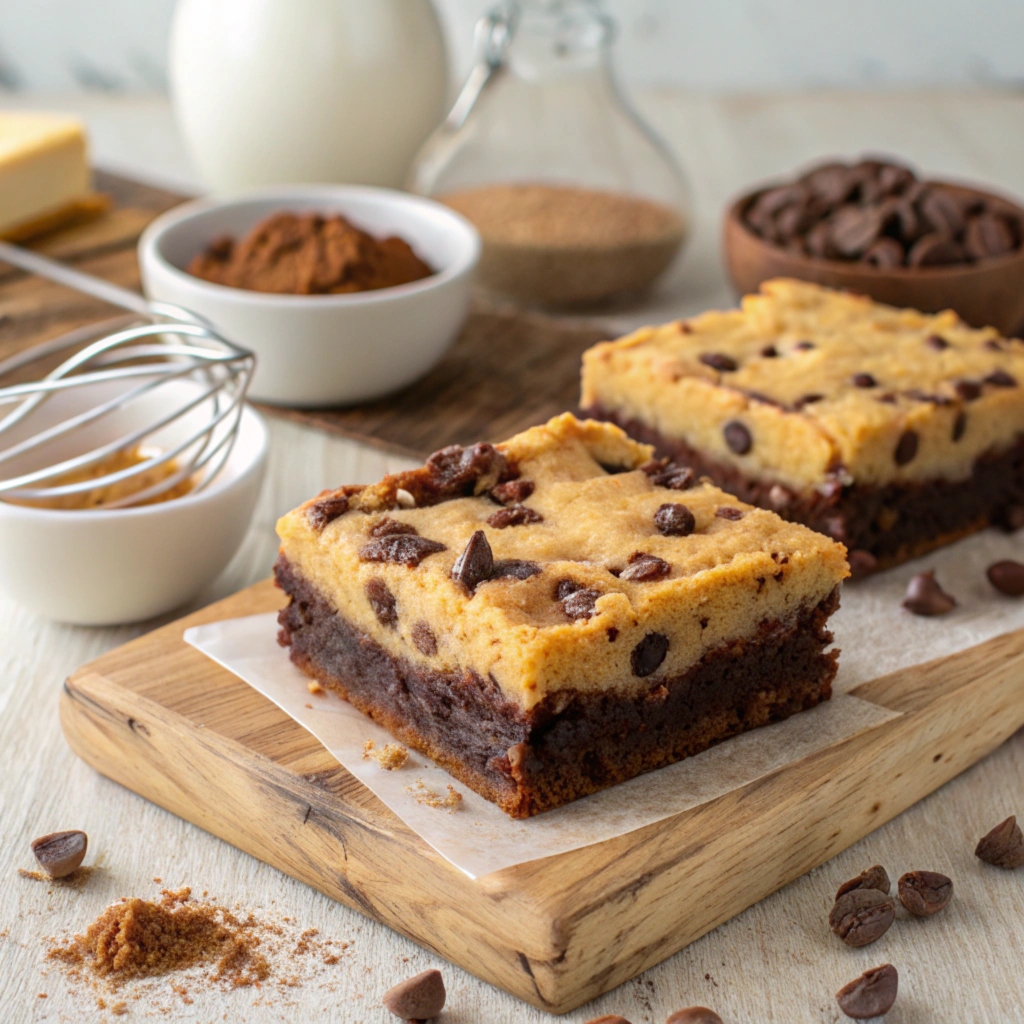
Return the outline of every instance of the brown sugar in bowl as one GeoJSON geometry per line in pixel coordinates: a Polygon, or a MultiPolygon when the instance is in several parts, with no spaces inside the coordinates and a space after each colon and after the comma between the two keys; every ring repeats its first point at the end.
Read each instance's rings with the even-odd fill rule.
{"type": "MultiPolygon", "coordinates": [[[[1024,329],[1024,247],[1009,254],[972,263],[916,268],[904,267],[885,269],[859,263],[813,257],[781,248],[756,235],[745,223],[743,215],[749,207],[770,185],[742,195],[727,209],[724,225],[724,254],[730,278],[739,295],[756,292],[763,281],[777,277],[789,277],[865,294],[879,302],[931,312],[952,308],[971,326],[991,326],[1010,337],[1024,329]]],[[[1006,197],[955,183],[941,182],[942,187],[966,197],[991,199],[1013,206],[1024,219],[1024,208],[1006,197]]]]}

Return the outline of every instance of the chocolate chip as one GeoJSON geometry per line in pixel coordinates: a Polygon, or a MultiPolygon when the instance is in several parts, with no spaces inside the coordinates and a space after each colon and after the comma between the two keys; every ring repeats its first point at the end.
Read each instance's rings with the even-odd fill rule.
{"type": "Polygon", "coordinates": [[[770,344],[763,347],[760,351],[760,356],[764,358],[778,358],[779,353],[775,345],[770,344]]]}
{"type": "Polygon", "coordinates": [[[327,525],[347,512],[350,504],[348,496],[340,494],[334,494],[315,502],[306,512],[311,525],[315,530],[322,531],[327,525]]]}
{"type": "Polygon", "coordinates": [[[926,223],[934,232],[953,237],[964,227],[964,216],[960,202],[947,191],[937,188],[929,188],[918,203],[918,207],[926,223]]]}
{"type": "Polygon", "coordinates": [[[1013,234],[1005,220],[992,214],[984,213],[968,219],[964,235],[965,252],[972,258],[978,260],[1003,255],[1012,251],[1016,248],[1013,234]]]}
{"type": "Polygon", "coordinates": [[[426,1021],[438,1016],[445,1005],[446,994],[442,976],[439,970],[433,969],[423,972],[390,988],[382,998],[382,1004],[393,1014],[405,1021],[426,1021]]]}
{"type": "Polygon", "coordinates": [[[567,596],[563,601],[563,608],[568,618],[575,620],[588,619],[595,614],[596,600],[601,596],[601,592],[591,589],[580,589],[567,596]]]}
{"type": "Polygon", "coordinates": [[[737,362],[731,357],[722,353],[704,353],[699,356],[699,360],[706,365],[717,370],[724,372],[729,372],[737,370],[737,362]]]}
{"type": "Polygon", "coordinates": [[[835,205],[844,201],[855,186],[856,182],[850,168],[840,163],[828,163],[813,169],[800,179],[816,198],[829,205],[835,205]]]}
{"type": "Polygon", "coordinates": [[[700,1006],[695,1006],[682,1009],[671,1014],[664,1024],[722,1024],[722,1019],[718,1014],[708,1008],[700,1006]]]}
{"type": "Polygon", "coordinates": [[[555,588],[555,596],[556,600],[563,601],[568,597],[580,590],[585,589],[584,585],[573,579],[565,578],[558,581],[555,588]]]}
{"type": "Polygon", "coordinates": [[[863,549],[852,549],[848,555],[848,562],[850,567],[851,579],[856,580],[866,578],[875,572],[878,567],[878,559],[870,552],[863,549]]]}
{"type": "Polygon", "coordinates": [[[894,461],[899,466],[905,465],[912,461],[918,452],[919,440],[917,433],[908,429],[902,433],[897,443],[894,453],[894,461]]]}
{"type": "Polygon", "coordinates": [[[497,503],[508,505],[521,503],[531,496],[535,489],[535,485],[532,481],[524,479],[517,479],[498,484],[490,490],[490,495],[497,503]]]}
{"type": "Polygon", "coordinates": [[[686,505],[680,504],[667,503],[661,505],[655,514],[654,519],[655,526],[664,536],[686,536],[694,532],[696,525],[695,516],[686,505]]]}
{"type": "Polygon", "coordinates": [[[370,604],[379,623],[385,627],[392,628],[396,626],[398,619],[395,596],[380,578],[372,578],[365,584],[365,591],[370,604]]]}
{"type": "Polygon", "coordinates": [[[841,988],[836,994],[836,1000],[841,1011],[848,1017],[855,1019],[865,1019],[885,1015],[894,1005],[898,991],[898,973],[895,967],[890,964],[884,964],[865,972],[859,977],[841,988]]]}
{"type": "Polygon", "coordinates": [[[838,897],[828,918],[832,931],[848,945],[858,947],[874,942],[886,932],[895,919],[895,904],[888,895],[876,889],[855,889],[838,897]]]}
{"type": "Polygon", "coordinates": [[[719,507],[714,514],[718,518],[735,521],[743,518],[744,514],[742,510],[732,507],[724,506],[726,507],[719,507]]]}
{"type": "Polygon", "coordinates": [[[934,915],[943,909],[949,902],[953,894],[953,882],[946,876],[937,872],[925,871],[912,871],[900,877],[897,888],[900,901],[909,912],[918,917],[934,915]]]}
{"type": "Polygon", "coordinates": [[[988,579],[992,586],[1002,594],[1013,597],[1024,596],[1024,564],[1011,560],[1002,560],[990,565],[986,571],[988,579]]]}
{"type": "Polygon", "coordinates": [[[1015,816],[1010,816],[985,835],[977,844],[975,855],[983,861],[992,865],[1008,869],[1024,868],[1024,834],[1016,822],[1015,816]]]}
{"type": "Polygon", "coordinates": [[[371,539],[361,550],[359,556],[361,561],[403,564],[410,568],[418,566],[429,555],[446,550],[446,545],[417,535],[393,534],[371,539]]]}
{"type": "Polygon", "coordinates": [[[925,344],[936,351],[940,351],[950,347],[950,343],[940,335],[931,335],[925,338],[925,344]]]}
{"type": "Polygon", "coordinates": [[[862,257],[863,263],[883,269],[890,269],[902,266],[905,258],[905,252],[903,246],[893,238],[884,237],[878,239],[866,249],[862,257]]]}
{"type": "Polygon", "coordinates": [[[794,350],[807,351],[812,350],[816,347],[814,342],[809,340],[799,340],[794,346],[794,350]]]}
{"type": "Polygon", "coordinates": [[[369,531],[370,536],[377,537],[400,535],[418,535],[418,530],[414,525],[398,521],[392,518],[385,516],[371,527],[369,531]]]}
{"type": "Polygon", "coordinates": [[[872,388],[877,386],[877,382],[875,378],[872,374],[865,372],[861,372],[856,374],[852,377],[852,381],[855,386],[859,388],[872,388]]]}
{"type": "Polygon", "coordinates": [[[469,495],[483,493],[496,485],[503,472],[507,469],[507,462],[503,454],[492,445],[481,442],[467,448],[457,445],[451,445],[433,453],[425,462],[433,486],[441,496],[469,495]]]}
{"type": "Polygon", "coordinates": [[[836,900],[848,892],[863,889],[877,890],[885,894],[889,894],[891,886],[890,880],[884,868],[880,864],[867,869],[857,876],[843,883],[836,892],[836,900]]]}
{"type": "Polygon", "coordinates": [[[1004,370],[998,369],[984,378],[984,383],[998,387],[1009,388],[1016,387],[1017,383],[1016,379],[1004,370]]]}
{"type": "Polygon", "coordinates": [[[964,252],[960,245],[943,233],[929,233],[920,238],[910,250],[907,261],[909,266],[914,267],[936,266],[964,262],[964,252]]]}
{"type": "Polygon", "coordinates": [[[411,637],[413,644],[419,652],[428,657],[433,656],[437,653],[437,641],[434,632],[425,621],[419,620],[412,626],[411,637]]]}
{"type": "Polygon", "coordinates": [[[686,490],[692,486],[696,478],[694,471],[689,467],[682,466],[665,460],[652,460],[641,467],[642,471],[649,477],[653,485],[675,490],[686,490]]]}
{"type": "Polygon", "coordinates": [[[734,420],[727,423],[723,429],[724,438],[729,449],[737,455],[747,454],[752,448],[753,441],[751,433],[743,423],[734,420]]]}
{"type": "Polygon", "coordinates": [[[585,1022],[585,1024],[630,1024],[630,1022],[624,1018],[618,1015],[603,1015],[600,1017],[591,1019],[590,1021],[585,1022]]]}
{"type": "Polygon", "coordinates": [[[883,227],[883,216],[880,210],[852,205],[848,205],[839,208],[832,218],[830,231],[832,243],[843,256],[856,257],[864,253],[881,234],[883,227]]]}
{"type": "Polygon", "coordinates": [[[31,844],[32,851],[38,863],[51,878],[64,878],[79,868],[83,861],[87,850],[88,838],[84,831],[70,830],[47,834],[33,840],[31,844]]]}
{"type": "Polygon", "coordinates": [[[808,405],[816,403],[824,399],[825,395],[818,393],[809,393],[797,399],[794,403],[794,408],[799,410],[808,405]]]}
{"type": "Polygon", "coordinates": [[[629,465],[598,462],[604,472],[609,475],[619,475],[631,471],[634,467],[629,465]]]}
{"type": "Polygon", "coordinates": [[[494,565],[493,554],[483,530],[477,530],[472,535],[465,548],[456,561],[451,571],[452,578],[463,585],[471,594],[479,584],[491,578],[494,565]]]}
{"type": "Polygon", "coordinates": [[[905,597],[902,603],[903,607],[917,615],[926,616],[939,616],[947,613],[957,606],[956,600],[942,589],[936,579],[933,570],[916,574],[909,582],[905,597]]]}
{"type": "Polygon", "coordinates": [[[498,510],[487,519],[487,523],[493,527],[501,529],[513,526],[527,525],[542,522],[544,517],[533,509],[523,505],[516,505],[498,510]]]}
{"type": "Polygon", "coordinates": [[[973,401],[979,398],[982,392],[981,385],[976,382],[968,380],[959,380],[954,383],[954,390],[960,399],[967,402],[973,401]]]}
{"type": "Polygon", "coordinates": [[[651,674],[661,665],[665,658],[669,647],[669,640],[665,635],[651,631],[636,646],[631,653],[631,663],[633,674],[639,677],[645,677],[651,674]]]}
{"type": "Polygon", "coordinates": [[[512,578],[523,581],[541,573],[543,568],[537,563],[529,560],[513,559],[494,560],[491,579],[512,578]]]}
{"type": "Polygon", "coordinates": [[[951,438],[953,442],[957,442],[962,439],[966,430],[967,422],[967,414],[961,409],[955,417],[951,434],[951,438]]]}
{"type": "Polygon", "coordinates": [[[629,556],[629,567],[623,570],[619,575],[619,579],[642,582],[652,581],[668,576],[671,570],[670,563],[652,554],[636,551],[629,556]]]}
{"type": "Polygon", "coordinates": [[[840,255],[834,244],[831,234],[831,224],[826,220],[814,225],[807,233],[804,240],[808,254],[814,257],[822,259],[831,259],[836,258],[840,255]]]}

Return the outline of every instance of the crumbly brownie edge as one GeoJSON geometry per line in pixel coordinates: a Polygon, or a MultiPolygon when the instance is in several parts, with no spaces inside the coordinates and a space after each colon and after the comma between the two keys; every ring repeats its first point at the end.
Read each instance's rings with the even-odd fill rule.
{"type": "Polygon", "coordinates": [[[889,568],[924,554],[991,525],[1006,525],[1011,508],[1024,506],[1024,436],[1003,452],[989,453],[976,460],[972,475],[963,481],[934,480],[923,483],[896,483],[884,486],[856,485],[835,486],[833,493],[811,495],[787,494],[785,504],[774,500],[772,482],[749,477],[737,468],[717,461],[679,439],[667,437],[644,422],[598,405],[584,411],[586,415],[618,425],[634,438],[654,446],[659,454],[688,466],[746,502],[774,511],[784,518],[797,522],[845,544],[850,551],[867,551],[877,559],[877,569],[889,568]]]}
{"type": "Polygon", "coordinates": [[[728,737],[784,718],[829,699],[839,651],[825,651],[832,638],[826,621],[838,604],[838,589],[790,623],[764,623],[756,638],[733,642],[708,653],[699,664],[678,677],[654,680],[642,694],[559,691],[529,712],[505,699],[497,685],[473,672],[436,672],[391,654],[348,621],[282,555],[274,569],[278,583],[292,599],[280,615],[280,640],[297,666],[346,699],[409,746],[425,754],[514,818],[526,818],[699,752],[728,737]]]}

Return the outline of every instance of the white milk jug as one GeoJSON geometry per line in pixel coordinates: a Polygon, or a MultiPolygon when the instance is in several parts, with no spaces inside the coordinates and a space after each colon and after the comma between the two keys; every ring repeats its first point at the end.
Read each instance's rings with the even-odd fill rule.
{"type": "Polygon", "coordinates": [[[170,50],[171,89],[178,124],[200,173],[214,191],[283,183],[338,182],[400,187],[418,148],[446,110],[448,75],[443,33],[430,0],[179,0],[173,20],[170,50]]]}

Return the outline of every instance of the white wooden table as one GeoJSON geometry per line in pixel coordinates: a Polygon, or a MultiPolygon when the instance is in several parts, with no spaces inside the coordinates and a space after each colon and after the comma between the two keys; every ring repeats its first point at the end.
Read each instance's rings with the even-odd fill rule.
{"type": "MultiPolygon", "coordinates": [[[[44,937],[66,928],[82,928],[107,904],[124,895],[151,896],[163,885],[187,885],[354,944],[329,978],[282,991],[193,992],[193,1004],[175,1003],[168,1016],[175,1020],[383,1022],[392,1018],[379,1007],[379,995],[394,981],[432,965],[443,967],[449,990],[447,1024],[528,1024],[552,1018],[437,960],[405,939],[275,871],[97,775],[69,753],[60,733],[55,707],[62,680],[74,667],[147,628],[77,629],[40,620],[0,597],[0,1018],[8,1022],[113,1020],[90,999],[77,998],[43,961],[44,937]],[[90,861],[102,865],[82,890],[56,889],[17,876],[17,867],[33,867],[28,843],[36,835],[60,828],[83,828],[90,834],[90,861]]],[[[711,1005],[731,1024],[834,1022],[841,1019],[831,994],[869,966],[890,960],[900,969],[900,998],[888,1020],[896,1024],[1024,1023],[1024,872],[998,872],[977,863],[972,853],[977,838],[1011,812],[1024,816],[1024,730],[986,760],[841,855],[630,983],[564,1018],[576,1024],[605,1013],[619,1013],[635,1024],[660,1024],[672,1010],[694,1003],[711,1005]],[[825,921],[837,883],[878,861],[895,877],[907,870],[924,867],[950,874],[956,885],[954,901],[938,919],[900,922],[879,942],[862,950],[849,950],[832,936],[825,921]]],[[[727,197],[750,180],[784,171],[814,156],[868,150],[900,153],[934,174],[962,175],[1024,194],[1024,95],[982,93],[830,94],[811,96],[710,99],[654,92],[639,97],[641,105],[676,148],[689,168],[699,209],[695,242],[670,287],[630,318],[654,320],[732,301],[721,275],[717,244],[720,212],[727,197]]],[[[324,486],[372,480],[403,463],[370,448],[274,420],[270,471],[255,520],[243,549],[206,599],[223,595],[267,575],[276,551],[273,524],[278,515],[324,486]]],[[[162,100],[36,100],[37,105],[81,109],[90,121],[99,162],[181,185],[193,180],[162,100]]],[[[167,1015],[130,1002],[131,1018],[167,1015]]]]}

